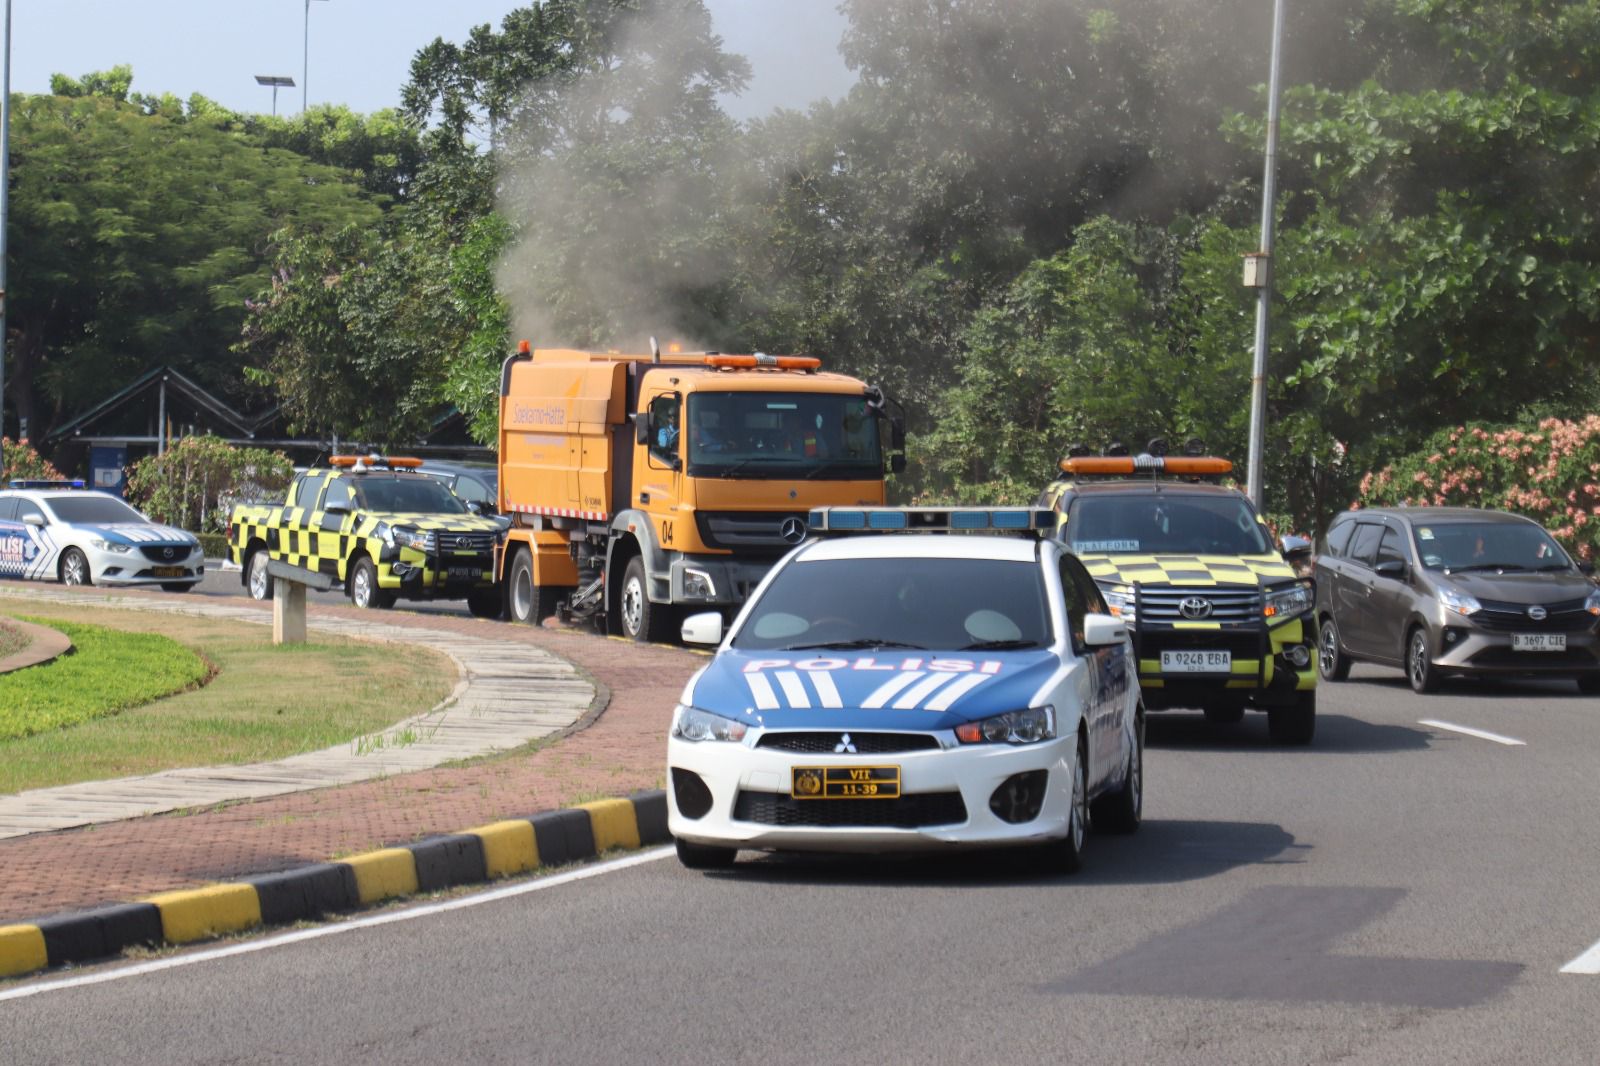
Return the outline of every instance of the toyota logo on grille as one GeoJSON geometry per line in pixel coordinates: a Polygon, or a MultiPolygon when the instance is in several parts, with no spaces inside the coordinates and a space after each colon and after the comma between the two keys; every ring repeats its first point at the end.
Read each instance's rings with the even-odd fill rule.
{"type": "Polygon", "coordinates": [[[1186,618],[1193,620],[1209,618],[1213,611],[1213,605],[1211,601],[1202,597],[1195,596],[1185,598],[1179,602],[1179,612],[1186,618]]]}
{"type": "Polygon", "coordinates": [[[835,746],[834,751],[835,754],[846,753],[854,754],[858,753],[855,745],[852,741],[850,734],[846,733],[841,736],[839,743],[835,746]]]}
{"type": "Polygon", "coordinates": [[[806,525],[800,518],[790,517],[783,520],[779,528],[779,534],[782,540],[790,544],[798,544],[803,540],[806,534],[806,525]]]}
{"type": "Polygon", "coordinates": [[[164,548],[162,554],[164,559],[172,559],[175,554],[175,549],[169,546],[164,548]]]}
{"type": "Polygon", "coordinates": [[[471,543],[470,537],[462,535],[464,536],[458,536],[455,541],[455,546],[459,548],[465,548],[470,547],[471,543]]]}
{"type": "Polygon", "coordinates": [[[1548,613],[1545,607],[1538,605],[1533,605],[1528,608],[1527,613],[1529,618],[1534,621],[1544,621],[1547,617],[1548,613]]]}

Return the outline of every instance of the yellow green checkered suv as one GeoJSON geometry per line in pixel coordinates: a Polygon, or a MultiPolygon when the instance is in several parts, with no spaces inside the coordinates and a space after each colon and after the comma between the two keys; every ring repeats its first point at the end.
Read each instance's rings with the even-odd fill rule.
{"type": "Polygon", "coordinates": [[[1310,613],[1314,601],[1311,588],[1275,548],[1267,528],[1243,492],[1204,480],[1232,469],[1227,460],[1201,456],[1077,456],[1062,460],[1063,477],[1046,488],[1038,503],[1057,512],[1057,533],[1095,578],[1112,612],[1125,620],[1133,636],[1146,709],[1199,708],[1212,723],[1237,723],[1249,707],[1266,713],[1270,738],[1280,743],[1309,744],[1315,729],[1316,647],[1310,613]]]}
{"type": "Polygon", "coordinates": [[[236,506],[229,516],[228,535],[230,558],[242,568],[242,581],[251,598],[264,601],[272,596],[269,559],[325,575],[343,585],[355,606],[389,608],[398,600],[465,599],[474,616],[497,617],[501,611],[501,592],[495,581],[495,552],[505,525],[501,519],[474,513],[441,482],[413,471],[417,459],[334,457],[332,467],[307,469],[295,476],[283,506],[236,506]]]}

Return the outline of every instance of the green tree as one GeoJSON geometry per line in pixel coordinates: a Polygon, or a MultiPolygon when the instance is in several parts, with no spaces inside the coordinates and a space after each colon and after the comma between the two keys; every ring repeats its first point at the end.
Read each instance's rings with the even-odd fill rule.
{"type": "Polygon", "coordinates": [[[284,454],[266,449],[234,447],[214,436],[197,436],[180,439],[160,455],[149,455],[135,462],[128,475],[128,499],[155,520],[199,533],[219,533],[225,531],[229,509],[234,500],[280,499],[293,475],[293,465],[284,454]]]}

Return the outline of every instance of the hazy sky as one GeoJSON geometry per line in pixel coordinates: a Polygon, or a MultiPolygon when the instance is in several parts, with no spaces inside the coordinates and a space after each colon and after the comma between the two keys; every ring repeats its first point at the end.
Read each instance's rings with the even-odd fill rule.
{"type": "MultiPolygon", "coordinates": [[[[414,52],[437,37],[460,43],[474,24],[498,24],[506,13],[523,5],[510,0],[142,0],[9,0],[12,13],[12,92],[45,93],[53,72],[76,76],[126,63],[133,67],[135,91],[150,94],[199,92],[234,110],[269,112],[273,90],[256,85],[255,74],[294,77],[296,88],[279,90],[277,105],[280,115],[299,110],[304,84],[311,103],[342,103],[362,113],[396,105],[414,52]],[[309,80],[301,69],[309,2],[309,80]]],[[[727,107],[737,118],[765,113],[775,106],[801,107],[820,96],[842,94],[853,80],[836,51],[844,23],[833,0],[706,0],[727,49],[749,57],[755,70],[750,90],[727,107]]]]}

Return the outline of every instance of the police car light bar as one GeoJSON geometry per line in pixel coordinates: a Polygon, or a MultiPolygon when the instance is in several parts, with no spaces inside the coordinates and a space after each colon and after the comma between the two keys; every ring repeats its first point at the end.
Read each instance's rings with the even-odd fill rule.
{"type": "Polygon", "coordinates": [[[1234,466],[1230,460],[1214,457],[1186,456],[1156,456],[1143,454],[1135,456],[1070,456],[1060,461],[1060,469],[1067,474],[1112,476],[1139,473],[1164,473],[1182,475],[1219,475],[1231,472],[1234,466]]]}
{"type": "Polygon", "coordinates": [[[86,483],[83,479],[63,480],[28,479],[14,479],[9,482],[10,489],[86,489],[86,483]]]}
{"type": "Polygon", "coordinates": [[[1053,530],[1055,522],[1052,511],[1027,508],[920,508],[908,507],[856,508],[826,507],[811,510],[807,524],[813,534],[905,531],[972,531],[1037,532],[1053,530]]]}

